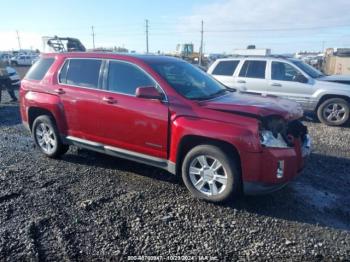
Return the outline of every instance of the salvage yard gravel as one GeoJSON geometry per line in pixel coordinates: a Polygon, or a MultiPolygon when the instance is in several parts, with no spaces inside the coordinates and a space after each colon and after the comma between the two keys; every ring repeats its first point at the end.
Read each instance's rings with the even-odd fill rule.
{"type": "Polygon", "coordinates": [[[180,180],[162,170],[128,161],[72,147],[60,160],[47,159],[35,147],[32,139],[21,123],[18,105],[4,102],[0,107],[0,261],[28,260],[39,261],[53,260],[66,261],[104,259],[124,260],[131,259],[156,259],[163,260],[190,259],[254,261],[350,261],[350,127],[329,127],[314,121],[304,121],[313,140],[313,150],[305,169],[297,179],[280,191],[262,196],[240,197],[226,204],[212,204],[192,198],[180,180]]]}

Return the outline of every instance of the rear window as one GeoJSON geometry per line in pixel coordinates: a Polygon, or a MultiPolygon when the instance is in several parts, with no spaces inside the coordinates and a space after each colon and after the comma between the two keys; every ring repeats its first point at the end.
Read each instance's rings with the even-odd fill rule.
{"type": "Polygon", "coordinates": [[[219,75],[232,76],[239,63],[239,61],[237,60],[235,61],[220,61],[215,68],[212,73],[214,75],[219,75]]]}
{"type": "Polygon", "coordinates": [[[266,61],[248,60],[246,61],[245,61],[243,65],[239,75],[240,77],[255,78],[260,78],[265,79],[265,73],[266,65],[266,61]]]}
{"type": "Polygon", "coordinates": [[[96,59],[68,59],[63,67],[59,76],[59,82],[63,84],[78,86],[90,88],[98,88],[99,84],[99,79],[100,71],[102,60],[96,59]]]}
{"type": "Polygon", "coordinates": [[[42,80],[53,63],[54,62],[54,58],[40,58],[30,69],[26,75],[26,77],[24,78],[31,80],[42,80]]]}

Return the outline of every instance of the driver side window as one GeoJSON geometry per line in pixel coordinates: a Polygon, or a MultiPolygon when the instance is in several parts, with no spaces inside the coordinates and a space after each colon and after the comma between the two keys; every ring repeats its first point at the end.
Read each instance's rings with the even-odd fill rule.
{"type": "Polygon", "coordinates": [[[273,60],[271,67],[271,78],[272,80],[287,81],[291,81],[298,82],[298,76],[302,75],[301,74],[297,69],[290,65],[286,63],[280,62],[274,62],[273,60]]]}

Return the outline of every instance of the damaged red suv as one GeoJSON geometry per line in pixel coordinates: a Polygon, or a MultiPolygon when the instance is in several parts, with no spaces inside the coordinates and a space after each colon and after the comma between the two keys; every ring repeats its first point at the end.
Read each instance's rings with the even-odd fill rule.
{"type": "Polygon", "coordinates": [[[301,107],[294,102],[274,97],[263,97],[259,95],[239,93],[227,88],[193,65],[175,58],[149,55],[124,55],[103,53],[63,53],[59,54],[45,54],[30,70],[22,82],[20,92],[22,122],[32,134],[36,144],[44,154],[50,157],[58,157],[68,151],[69,144],[165,169],[173,174],[180,175],[190,192],[196,197],[215,202],[223,201],[239,192],[250,194],[269,192],[280,188],[293,179],[303,167],[306,158],[310,151],[310,140],[305,126],[298,120],[303,114],[301,107]]]}

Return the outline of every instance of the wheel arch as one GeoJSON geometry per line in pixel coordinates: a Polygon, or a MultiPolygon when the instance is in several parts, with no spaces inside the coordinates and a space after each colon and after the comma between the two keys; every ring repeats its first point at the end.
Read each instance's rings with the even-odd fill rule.
{"type": "Polygon", "coordinates": [[[189,151],[196,146],[201,145],[211,145],[216,146],[223,150],[226,154],[231,155],[235,158],[237,163],[237,167],[239,168],[239,172],[241,173],[241,158],[238,149],[234,145],[223,140],[217,139],[196,135],[186,135],[181,138],[176,155],[176,175],[180,177],[182,164],[184,158],[189,151]]]}
{"type": "Polygon", "coordinates": [[[336,98],[340,98],[346,100],[350,105],[350,97],[345,95],[333,94],[326,94],[322,95],[318,102],[316,107],[315,109],[316,113],[318,109],[322,103],[329,99],[336,98]]]}
{"type": "Polygon", "coordinates": [[[34,122],[36,118],[42,115],[46,115],[50,117],[54,122],[57,126],[57,124],[56,120],[53,114],[50,110],[44,108],[38,107],[30,107],[28,110],[28,122],[30,130],[32,130],[32,127],[34,122]]]}

